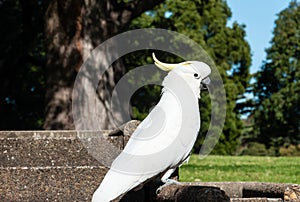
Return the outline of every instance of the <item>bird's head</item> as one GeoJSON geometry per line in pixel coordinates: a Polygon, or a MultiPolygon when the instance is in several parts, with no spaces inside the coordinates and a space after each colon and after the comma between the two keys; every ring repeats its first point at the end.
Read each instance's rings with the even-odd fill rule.
{"type": "Polygon", "coordinates": [[[210,81],[209,74],[210,76],[211,71],[210,67],[206,64],[204,62],[194,61],[188,61],[176,64],[172,64],[164,63],[160,61],[156,58],[154,53],[152,54],[156,66],[164,71],[173,72],[175,73],[185,80],[188,85],[189,85],[196,95],[200,97],[200,90],[207,90],[207,85],[209,85],[210,81]]]}

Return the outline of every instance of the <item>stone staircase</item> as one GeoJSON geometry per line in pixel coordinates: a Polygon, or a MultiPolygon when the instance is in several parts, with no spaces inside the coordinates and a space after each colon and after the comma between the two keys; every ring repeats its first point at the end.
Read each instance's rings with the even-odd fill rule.
{"type": "MultiPolygon", "coordinates": [[[[0,136],[0,202],[21,201],[39,202],[42,201],[91,201],[92,194],[99,184],[107,171],[106,167],[102,165],[90,155],[82,142],[78,137],[76,131],[1,131],[0,136]]],[[[158,186],[153,183],[145,186],[145,188],[136,192],[132,191],[116,200],[117,201],[186,201],[229,201],[236,202],[241,201],[245,202],[256,201],[300,201],[300,190],[298,194],[296,185],[296,188],[289,184],[255,183],[257,184],[245,183],[184,183],[181,185],[171,185],[166,187],[157,195],[154,193],[158,186]],[[285,194],[287,189],[292,190],[290,194],[285,194]]],[[[109,131],[104,131],[108,139],[122,150],[127,140],[127,136],[120,135],[120,131],[114,131],[109,135],[109,131]]],[[[88,138],[87,141],[94,141],[93,138],[88,138]]],[[[91,132],[92,136],[97,134],[97,132],[91,132]]],[[[105,155],[109,154],[108,150],[105,155]]]]}
{"type": "Polygon", "coordinates": [[[107,169],[103,166],[89,154],[82,143],[77,137],[76,131],[23,131],[17,132],[0,132],[0,201],[90,201],[93,192],[99,184],[107,171],[107,169]]]}

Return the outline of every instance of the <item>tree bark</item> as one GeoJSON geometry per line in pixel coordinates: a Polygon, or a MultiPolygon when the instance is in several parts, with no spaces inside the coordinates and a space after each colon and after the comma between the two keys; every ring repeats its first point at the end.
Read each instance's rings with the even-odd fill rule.
{"type": "MultiPolygon", "coordinates": [[[[54,0],[47,2],[47,10],[45,14],[45,28],[47,55],[46,73],[47,81],[46,103],[44,129],[74,129],[74,125],[71,112],[72,94],[72,89],[76,75],[82,63],[93,49],[107,39],[124,30],[131,21],[145,11],[164,1],[158,0],[131,1],[127,3],[114,0],[109,1],[105,0],[100,1],[94,0],[87,1],[79,0],[54,0]]],[[[110,97],[117,80],[119,79],[126,70],[120,59],[104,76],[98,90],[100,102],[100,106],[98,106],[99,113],[105,121],[101,129],[110,129],[114,127],[109,119],[113,119],[109,115],[110,106],[108,101],[110,97]]],[[[114,54],[108,52],[104,54],[114,54]]]]}
{"type": "Polygon", "coordinates": [[[46,74],[47,81],[46,104],[46,116],[44,126],[45,129],[69,129],[73,128],[71,114],[71,100],[72,86],[77,72],[83,60],[81,43],[82,29],[82,7],[83,3],[79,0],[69,1],[71,0],[63,1],[54,0],[56,1],[50,1],[46,13],[45,19],[46,19],[45,27],[47,54],[46,74]]]}

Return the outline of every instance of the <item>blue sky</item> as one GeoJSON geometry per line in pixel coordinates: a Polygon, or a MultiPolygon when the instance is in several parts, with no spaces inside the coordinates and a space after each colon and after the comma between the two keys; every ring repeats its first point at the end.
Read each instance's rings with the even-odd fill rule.
{"type": "Polygon", "coordinates": [[[246,24],[246,39],[249,43],[251,47],[252,59],[252,65],[250,70],[252,74],[253,73],[259,70],[266,55],[265,52],[266,48],[270,47],[270,41],[272,37],[272,32],[274,28],[275,23],[274,23],[277,18],[277,14],[284,9],[288,7],[290,0],[227,0],[227,3],[231,9],[232,13],[232,17],[229,24],[236,21],[240,24],[246,24]]]}

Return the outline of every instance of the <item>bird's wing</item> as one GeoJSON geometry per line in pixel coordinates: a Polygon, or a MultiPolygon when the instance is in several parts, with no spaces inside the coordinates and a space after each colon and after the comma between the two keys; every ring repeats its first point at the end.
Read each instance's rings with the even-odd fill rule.
{"type": "MultiPolygon", "coordinates": [[[[184,117],[185,121],[180,115],[182,114],[180,103],[172,96],[165,92],[157,105],[141,123],[134,132],[126,146],[120,155],[114,160],[110,170],[105,177],[99,188],[95,193],[95,196],[104,196],[111,200],[139,185],[149,179],[163,173],[169,169],[178,166],[186,157],[189,153],[194,142],[188,136],[193,136],[193,140],[196,137],[200,126],[199,119],[199,112],[196,110],[187,117],[184,117]],[[181,132],[182,124],[186,124],[187,128],[186,133],[189,135],[183,139],[178,138],[181,132]]],[[[198,107],[198,103],[195,103],[194,109],[198,107]]]]}
{"type": "Polygon", "coordinates": [[[93,196],[92,202],[107,202],[112,200],[116,198],[122,194],[127,192],[137,186],[143,182],[141,178],[141,176],[127,175],[113,170],[109,170],[102,181],[99,188],[96,190],[93,196]]]}
{"type": "Polygon", "coordinates": [[[144,175],[145,178],[150,177],[159,172],[163,171],[173,164],[173,158],[163,156],[167,150],[172,150],[172,144],[176,138],[176,135],[180,129],[180,118],[177,119],[175,115],[179,113],[175,108],[172,114],[167,114],[163,106],[159,103],[149,114],[141,123],[134,132],[121,154],[115,159],[112,165],[113,169],[121,170],[126,173],[130,173],[134,175],[138,174],[144,175]],[[158,161],[163,158],[162,162],[158,161]]]}
{"type": "Polygon", "coordinates": [[[130,139],[123,151],[114,161],[111,168],[126,173],[142,175],[146,178],[155,174],[166,170],[171,167],[178,166],[178,164],[188,156],[197,137],[200,126],[200,119],[198,109],[198,99],[192,102],[188,109],[183,109],[181,104],[176,96],[166,91],[162,96],[159,102],[137,128],[130,139]]]}
{"type": "Polygon", "coordinates": [[[173,159],[162,155],[157,156],[156,152],[164,149],[163,146],[165,141],[172,142],[172,138],[165,134],[168,129],[171,133],[177,127],[165,129],[162,126],[167,119],[163,113],[159,104],[158,104],[141,123],[134,132],[126,146],[122,152],[114,161],[110,169],[94,194],[93,199],[96,202],[112,200],[124,193],[134,188],[149,179],[167,170],[172,163],[173,159]],[[160,117],[162,121],[158,118],[156,117],[160,117]]]}

